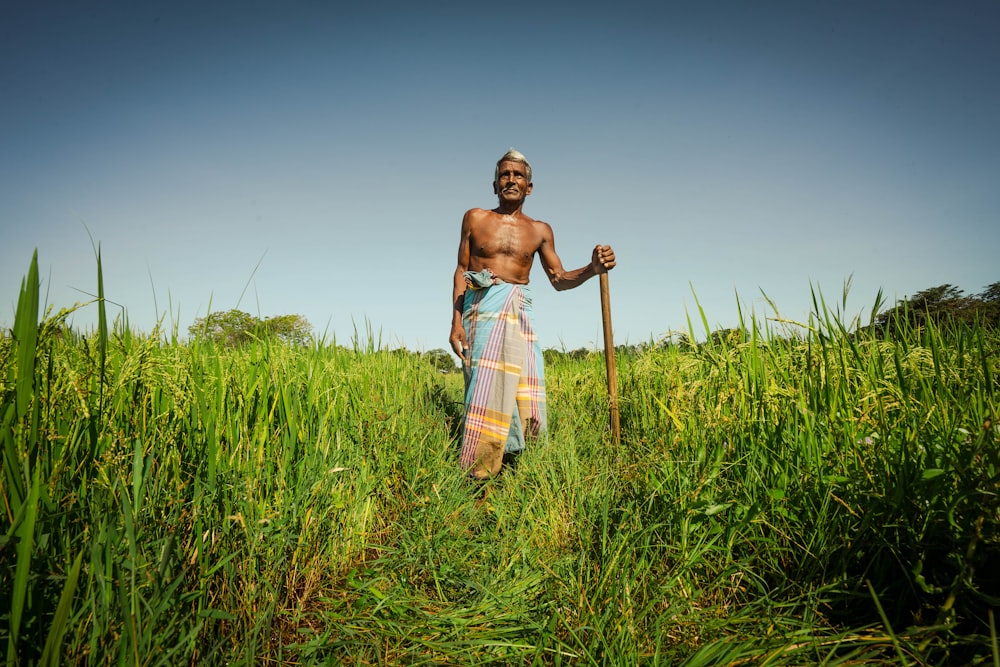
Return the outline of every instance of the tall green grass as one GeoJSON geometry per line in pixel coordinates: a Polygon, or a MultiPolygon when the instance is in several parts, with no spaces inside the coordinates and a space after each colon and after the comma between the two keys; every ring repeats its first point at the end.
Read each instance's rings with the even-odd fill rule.
{"type": "MultiPolygon", "coordinates": [[[[997,403],[1000,338],[995,331],[962,328],[909,330],[892,342],[849,331],[818,295],[812,319],[798,327],[750,318],[736,331],[708,342],[623,355],[618,360],[622,444],[615,447],[609,434],[603,358],[557,359],[548,368],[550,432],[484,489],[473,486],[456,467],[461,375],[443,375],[419,357],[363,340],[296,348],[260,341],[235,349],[132,330],[100,311],[96,333],[81,335],[66,326],[69,311],[39,315],[37,261],[33,260],[21,291],[14,329],[0,343],[3,532],[0,544],[0,634],[8,664],[741,664],[1000,664],[993,613],[999,594],[997,403]]],[[[98,301],[104,303],[98,254],[98,301]]]]}

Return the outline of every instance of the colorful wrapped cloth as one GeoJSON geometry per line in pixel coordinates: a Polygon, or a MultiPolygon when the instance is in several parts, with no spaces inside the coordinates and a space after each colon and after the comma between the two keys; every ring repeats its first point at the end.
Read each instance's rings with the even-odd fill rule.
{"type": "Polygon", "coordinates": [[[463,322],[470,350],[466,351],[465,378],[465,412],[460,465],[478,480],[499,474],[504,453],[524,450],[526,434],[535,437],[546,428],[546,416],[543,356],[531,324],[532,306],[529,287],[508,283],[494,277],[489,270],[465,273],[467,288],[464,299],[463,322]]]}

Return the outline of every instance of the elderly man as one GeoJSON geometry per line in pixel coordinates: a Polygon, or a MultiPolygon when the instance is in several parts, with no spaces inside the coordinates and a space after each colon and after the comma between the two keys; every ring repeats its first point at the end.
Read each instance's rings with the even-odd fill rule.
{"type": "Polygon", "coordinates": [[[572,289],[615,266],[615,257],[610,245],[596,245],[589,264],[574,270],[566,271],[555,249],[553,230],[547,223],[532,219],[523,213],[523,205],[533,186],[531,166],[523,155],[511,148],[496,164],[493,186],[499,205],[491,210],[472,208],[464,214],[452,295],[453,311],[450,341],[454,353],[462,360],[465,377],[465,411],[460,465],[475,479],[485,479],[500,473],[504,454],[524,450],[526,435],[535,436],[545,428],[546,419],[543,357],[531,325],[532,305],[528,282],[536,253],[548,279],[556,290],[572,289]]]}

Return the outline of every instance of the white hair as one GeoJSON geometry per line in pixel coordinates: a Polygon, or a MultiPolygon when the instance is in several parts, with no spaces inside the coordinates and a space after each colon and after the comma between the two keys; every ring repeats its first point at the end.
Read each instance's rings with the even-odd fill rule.
{"type": "Polygon", "coordinates": [[[526,177],[528,182],[532,182],[532,169],[530,164],[524,155],[512,147],[496,162],[494,178],[494,183],[498,182],[500,164],[505,161],[513,161],[523,163],[525,166],[526,177]]]}

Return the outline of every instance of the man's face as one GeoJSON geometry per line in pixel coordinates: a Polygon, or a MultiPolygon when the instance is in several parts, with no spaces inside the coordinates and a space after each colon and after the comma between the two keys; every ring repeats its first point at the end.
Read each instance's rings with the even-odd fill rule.
{"type": "Polygon", "coordinates": [[[522,201],[531,192],[532,184],[527,179],[525,163],[515,161],[504,161],[499,164],[497,179],[494,185],[494,191],[498,196],[501,202],[515,202],[522,201]]]}

